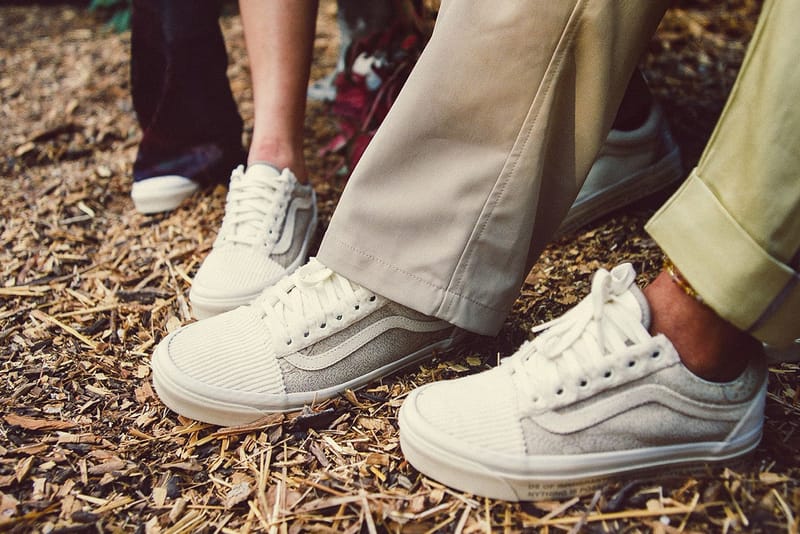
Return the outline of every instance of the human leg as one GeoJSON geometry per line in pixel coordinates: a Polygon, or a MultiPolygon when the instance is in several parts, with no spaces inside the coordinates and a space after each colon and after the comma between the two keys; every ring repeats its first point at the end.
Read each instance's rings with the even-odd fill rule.
{"type": "Polygon", "coordinates": [[[242,124],[230,91],[226,74],[227,58],[224,42],[217,22],[220,2],[137,0],[133,3],[131,73],[133,103],[142,129],[142,136],[134,166],[134,183],[132,195],[138,210],[148,213],[172,209],[199,186],[224,182],[230,169],[242,159],[241,137],[242,124]]]}
{"type": "Polygon", "coordinates": [[[231,177],[223,222],[210,254],[204,261],[194,278],[190,295],[194,315],[198,318],[206,318],[251,302],[267,287],[305,263],[308,249],[316,227],[316,199],[312,187],[308,185],[303,143],[306,95],[318,2],[310,0],[241,0],[240,5],[251,68],[255,111],[253,136],[249,151],[247,169],[235,169],[231,177]]]}
{"type": "Polygon", "coordinates": [[[800,166],[800,116],[794,104],[800,88],[800,74],[793,66],[794,51],[800,46],[800,38],[790,25],[800,12],[800,1],[766,3],[738,78],[715,130],[698,165],[682,187],[648,223],[646,228],[688,281],[716,313],[737,328],[763,341],[778,345],[789,343],[800,336],[800,324],[796,319],[800,306],[800,290],[797,286],[800,243],[800,183],[797,179],[797,170],[800,166]]]}
{"type": "MultiPolygon", "coordinates": [[[[435,292],[424,278],[445,263],[444,269],[464,268],[453,276],[474,276],[470,288],[490,296],[522,281],[514,279],[540,243],[557,228],[556,212],[542,208],[542,216],[536,215],[539,197],[555,198],[563,216],[610,125],[636,59],[665,6],[655,4],[579,1],[570,7],[561,2],[541,5],[543,13],[529,13],[524,4],[504,4],[505,9],[488,9],[484,3],[445,4],[440,14],[438,39],[435,34],[418,66],[424,74],[410,79],[382,128],[391,133],[376,137],[371,146],[384,144],[349,187],[352,192],[335,240],[365,238],[367,248],[385,238],[389,252],[416,263],[416,285],[435,292]],[[460,69],[490,68],[468,91],[460,69]],[[552,144],[564,141],[569,162],[566,166],[554,160],[559,151],[552,144]],[[593,102],[569,98],[578,88],[598,98],[593,102]],[[473,54],[490,47],[493,60],[474,61],[473,54]],[[387,160],[386,176],[375,178],[381,166],[377,154],[387,160]],[[541,235],[522,226],[543,220],[541,235]],[[619,29],[621,37],[613,42],[607,38],[611,28],[619,29]],[[448,229],[462,236],[462,242],[452,245],[448,229]],[[484,35],[475,46],[462,36],[484,35]],[[443,92],[430,103],[427,93],[434,89],[443,92]],[[507,84],[487,83],[505,75],[507,84]],[[415,130],[422,125],[422,135],[417,143],[415,130]],[[572,168],[576,153],[580,155],[577,170],[572,168]],[[622,81],[613,81],[621,68],[622,81]]],[[[154,380],[159,394],[173,409],[213,422],[224,420],[226,410],[239,421],[269,411],[297,408],[310,397],[321,399],[366,382],[439,349],[449,348],[460,333],[444,317],[428,317],[428,295],[408,306],[383,292],[396,293],[409,273],[398,272],[396,288],[391,279],[374,291],[314,261],[269,289],[252,305],[182,329],[161,342],[153,358],[154,380]],[[265,385],[252,390],[239,384],[260,375],[265,385]],[[198,366],[192,354],[212,354],[198,366]],[[231,351],[227,348],[247,343],[247,350],[231,351]]],[[[459,316],[478,332],[497,328],[500,309],[492,310],[490,319],[480,302],[459,316]]],[[[353,265],[360,265],[366,257],[356,250],[353,265]]],[[[376,257],[378,270],[385,267],[376,257]]]]}
{"type": "Polygon", "coordinates": [[[350,179],[321,246],[318,258],[336,271],[400,303],[474,331],[491,335],[498,330],[530,265],[553,234],[569,208],[613,120],[632,70],[663,11],[664,3],[557,2],[533,10],[525,3],[495,4],[444,2],[432,38],[400,95],[350,179]]]}
{"type": "Polygon", "coordinates": [[[790,26],[800,12],[800,2],[767,1],[733,92],[699,165],[683,188],[648,222],[648,230],[681,270],[664,271],[642,292],[635,286],[630,265],[596,274],[590,296],[558,320],[543,326],[543,332],[497,368],[465,379],[422,387],[408,396],[400,413],[401,445],[408,461],[427,475],[466,491],[515,500],[582,494],[611,478],[656,475],[736,459],[755,449],[761,438],[767,377],[760,341],[787,342],[798,337],[795,263],[800,237],[796,214],[800,192],[795,178],[800,142],[800,123],[789,98],[800,90],[800,78],[787,62],[800,42],[790,26]]]}
{"type": "Polygon", "coordinates": [[[254,133],[248,155],[248,163],[265,162],[282,169],[290,168],[301,183],[307,183],[306,163],[303,154],[303,134],[307,89],[313,46],[318,1],[314,0],[284,1],[240,0],[240,8],[251,69],[255,111],[254,133]]]}

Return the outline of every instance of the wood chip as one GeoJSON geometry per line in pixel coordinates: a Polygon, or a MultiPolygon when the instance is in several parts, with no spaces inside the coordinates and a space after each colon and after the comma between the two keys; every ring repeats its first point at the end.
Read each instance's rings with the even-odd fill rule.
{"type": "Polygon", "coordinates": [[[9,424],[13,426],[18,426],[28,430],[43,431],[69,429],[78,425],[72,422],[66,421],[50,420],[18,415],[13,413],[4,416],[4,420],[9,424]]]}

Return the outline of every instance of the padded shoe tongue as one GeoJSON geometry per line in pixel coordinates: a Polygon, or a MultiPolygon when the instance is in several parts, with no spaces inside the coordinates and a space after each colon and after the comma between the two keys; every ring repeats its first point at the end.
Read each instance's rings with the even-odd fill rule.
{"type": "Polygon", "coordinates": [[[635,281],[636,274],[631,264],[627,263],[616,266],[611,272],[613,282],[619,289],[616,293],[615,300],[624,307],[634,313],[645,329],[649,329],[651,322],[651,312],[649,304],[643,292],[640,290],[635,281]]]}
{"type": "Polygon", "coordinates": [[[626,305],[637,309],[641,323],[646,329],[650,329],[651,319],[651,312],[649,304],[644,294],[634,282],[630,287],[628,292],[622,296],[627,300],[626,305]]]}
{"type": "Polygon", "coordinates": [[[248,165],[244,175],[244,180],[255,179],[260,179],[276,177],[281,175],[281,171],[272,165],[267,163],[255,163],[248,165]]]}

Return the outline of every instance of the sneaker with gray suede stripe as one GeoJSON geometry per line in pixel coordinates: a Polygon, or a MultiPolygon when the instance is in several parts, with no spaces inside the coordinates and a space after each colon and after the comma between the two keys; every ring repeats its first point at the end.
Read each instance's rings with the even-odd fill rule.
{"type": "Polygon", "coordinates": [[[300,184],[288,168],[280,172],[268,164],[251,164],[245,172],[241,165],[232,172],[223,222],[212,249],[194,277],[190,294],[193,314],[200,320],[251,302],[267,287],[296,269],[306,261],[308,250],[317,222],[316,199],[312,186],[300,184]]]}
{"type": "Polygon", "coordinates": [[[337,395],[348,389],[357,389],[376,379],[431,355],[432,351],[449,349],[460,337],[460,331],[451,324],[419,313],[381,297],[335,273],[312,258],[309,263],[266,290],[251,304],[181,328],[167,336],[155,350],[152,363],[154,385],[161,400],[177,413],[201,421],[222,425],[248,424],[271,412],[293,410],[337,395]]]}
{"type": "Polygon", "coordinates": [[[575,200],[558,231],[558,235],[563,235],[674,184],[684,178],[680,151],[671,134],[667,122],[659,105],[653,101],[648,117],[640,127],[632,131],[611,130],[600,150],[575,200]]]}
{"type": "Polygon", "coordinates": [[[622,264],[610,272],[601,270],[595,275],[590,296],[559,318],[536,328],[542,333],[492,370],[464,378],[426,385],[413,391],[403,403],[399,416],[401,448],[407,460],[420,472],[450,486],[482,496],[511,500],[560,499],[601,487],[611,479],[634,476],[649,477],[704,468],[706,463],[726,462],[744,455],[758,446],[762,432],[767,376],[764,360],[755,358],[738,378],[728,383],[709,382],[696,376],[684,366],[670,340],[663,335],[649,335],[649,305],[636,284],[632,265],[622,264]]]}

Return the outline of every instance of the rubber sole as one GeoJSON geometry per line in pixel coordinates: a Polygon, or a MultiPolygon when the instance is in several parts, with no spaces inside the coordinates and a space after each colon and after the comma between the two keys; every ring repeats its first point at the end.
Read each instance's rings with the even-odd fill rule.
{"type": "Polygon", "coordinates": [[[169,175],[150,178],[132,183],[131,197],[137,211],[144,214],[152,214],[172,210],[176,208],[187,198],[200,188],[198,184],[187,178],[175,175],[169,175]]]}

